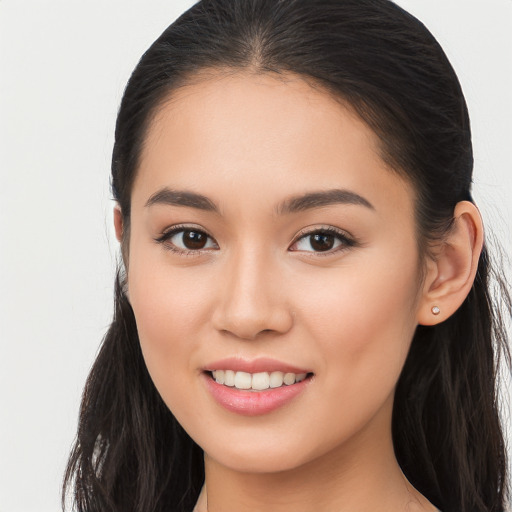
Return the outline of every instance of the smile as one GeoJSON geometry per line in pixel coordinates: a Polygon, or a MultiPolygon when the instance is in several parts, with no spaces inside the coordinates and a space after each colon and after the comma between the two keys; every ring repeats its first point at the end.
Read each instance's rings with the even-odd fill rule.
{"type": "Polygon", "coordinates": [[[267,372],[260,371],[253,373],[231,370],[214,370],[202,372],[203,381],[210,394],[216,403],[232,413],[248,416],[265,415],[286,405],[296,399],[305,392],[313,380],[314,374],[310,372],[306,373],[297,373],[277,371],[267,372]]]}
{"type": "Polygon", "coordinates": [[[307,373],[297,373],[276,371],[270,372],[266,372],[250,373],[242,371],[224,370],[213,370],[211,374],[216,383],[229,387],[233,387],[240,390],[263,391],[269,389],[275,389],[284,386],[289,386],[305,380],[308,375],[307,373]]]}

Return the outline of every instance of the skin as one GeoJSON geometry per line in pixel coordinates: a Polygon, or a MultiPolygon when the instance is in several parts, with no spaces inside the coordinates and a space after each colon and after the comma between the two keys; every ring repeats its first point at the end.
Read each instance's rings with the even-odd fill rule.
{"type": "MultiPolygon", "coordinates": [[[[132,193],[131,220],[127,254],[129,298],[135,313],[143,355],[154,383],[173,414],[205,452],[206,483],[196,511],[359,511],[436,510],[405,478],[396,461],[390,434],[394,390],[417,325],[440,322],[457,309],[471,287],[482,239],[481,219],[471,203],[459,203],[455,213],[456,221],[450,237],[427,260],[419,255],[414,220],[414,189],[384,164],[376,135],[347,107],[294,75],[275,76],[238,73],[199,80],[179,90],[159,109],[150,126],[132,193]],[[314,372],[306,390],[285,406],[264,415],[248,417],[223,409],[205,388],[203,370],[212,361],[234,356],[250,360],[267,356],[314,372]],[[291,197],[335,189],[347,190],[365,199],[371,206],[337,203],[296,212],[278,212],[280,205],[291,197]],[[163,203],[147,204],[163,188],[200,193],[218,207],[218,212],[163,203]],[[174,252],[183,241],[179,234],[163,242],[155,241],[175,225],[193,226],[210,236],[204,250],[174,252]],[[335,249],[315,253],[306,232],[333,226],[353,242],[337,239],[335,249]],[[440,316],[430,312],[433,305],[441,307],[440,316]]],[[[116,208],[115,221],[118,238],[123,241],[122,214],[116,208]]]]}

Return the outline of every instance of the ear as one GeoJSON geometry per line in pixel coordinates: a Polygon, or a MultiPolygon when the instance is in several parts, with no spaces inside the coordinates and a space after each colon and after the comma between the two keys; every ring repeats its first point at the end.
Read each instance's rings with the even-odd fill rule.
{"type": "Polygon", "coordinates": [[[115,207],[114,208],[114,220],[115,234],[117,239],[120,243],[122,242],[123,230],[123,225],[122,212],[120,206],[116,203],[115,207]]]}
{"type": "Polygon", "coordinates": [[[422,325],[435,325],[447,319],[459,308],[471,290],[476,275],[479,259],[483,245],[483,226],[480,214],[476,206],[468,201],[461,201],[456,206],[454,213],[454,219],[452,228],[435,251],[435,255],[427,261],[427,270],[418,311],[418,323],[422,325]]]}
{"type": "MultiPolygon", "coordinates": [[[[127,261],[125,251],[125,243],[123,243],[123,219],[122,212],[120,207],[117,202],[113,212],[114,216],[114,220],[115,234],[118,241],[121,245],[121,251],[123,262],[126,270],[127,268],[127,261]]],[[[123,291],[129,302],[129,296],[127,278],[126,280],[126,276],[123,285],[123,291]]]]}

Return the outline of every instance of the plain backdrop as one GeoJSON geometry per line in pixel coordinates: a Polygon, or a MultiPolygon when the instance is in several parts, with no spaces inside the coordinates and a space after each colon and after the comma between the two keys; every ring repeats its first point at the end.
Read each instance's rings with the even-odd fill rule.
{"type": "MultiPolygon", "coordinates": [[[[0,0],[0,512],[53,512],[59,510],[60,488],[63,470],[74,435],[81,392],[87,374],[111,316],[114,271],[118,252],[112,229],[112,204],[109,188],[109,168],[115,118],[124,85],[143,51],[177,16],[194,2],[186,0],[116,0],[80,2],[76,0],[0,0]]],[[[467,98],[472,121],[476,164],[474,194],[488,229],[498,234],[507,254],[511,254],[512,196],[512,0],[398,0],[400,4],[422,20],[440,41],[457,71],[467,98]]]]}

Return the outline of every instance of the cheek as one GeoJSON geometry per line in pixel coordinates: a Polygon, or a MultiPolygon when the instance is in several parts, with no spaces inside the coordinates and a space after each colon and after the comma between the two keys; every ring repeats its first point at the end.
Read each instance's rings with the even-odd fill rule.
{"type": "Polygon", "coordinates": [[[142,353],[150,376],[161,397],[181,425],[187,426],[196,424],[198,412],[189,405],[197,401],[197,376],[200,371],[197,354],[201,353],[199,344],[201,325],[201,320],[209,317],[205,312],[208,289],[203,281],[186,278],[180,273],[156,267],[139,272],[134,264],[130,269],[130,298],[135,315],[142,353]]]}
{"type": "Polygon", "coordinates": [[[323,282],[317,279],[315,285],[306,282],[301,289],[310,291],[303,294],[303,316],[308,322],[308,330],[312,333],[325,358],[324,364],[330,368],[335,364],[346,377],[336,372],[325,372],[333,386],[339,386],[341,380],[345,386],[372,386],[371,382],[382,381],[394,386],[405,360],[416,326],[415,306],[418,288],[417,281],[417,269],[415,265],[405,266],[400,265],[383,267],[373,263],[337,269],[336,277],[326,275],[323,282]]]}
{"type": "Polygon", "coordinates": [[[201,330],[206,328],[206,323],[210,317],[209,310],[209,299],[211,292],[207,279],[197,269],[174,269],[165,263],[165,253],[162,259],[151,260],[132,254],[128,280],[130,299],[135,316],[142,350],[147,367],[156,386],[165,399],[174,389],[181,388],[180,383],[190,371],[197,371],[197,361],[194,356],[198,350],[201,330]]]}

